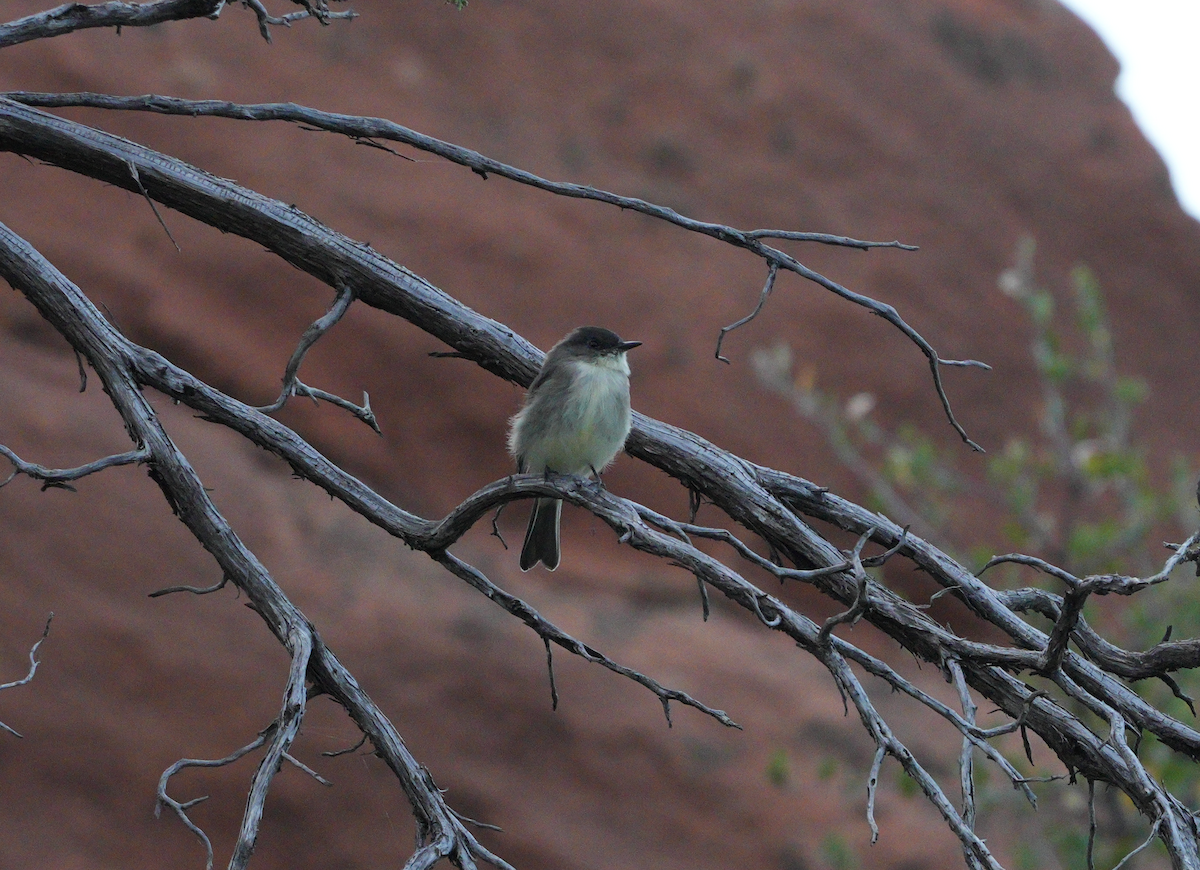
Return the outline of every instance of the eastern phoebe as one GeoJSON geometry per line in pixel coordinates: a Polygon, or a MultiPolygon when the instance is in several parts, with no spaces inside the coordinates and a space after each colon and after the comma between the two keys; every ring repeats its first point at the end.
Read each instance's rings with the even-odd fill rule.
{"type": "MultiPolygon", "coordinates": [[[[638,341],[624,341],[610,330],[587,325],[574,330],[550,350],[541,369],[528,390],[521,411],[512,418],[508,446],[520,473],[596,475],[611,463],[624,444],[631,427],[629,384],[630,371],[625,352],[642,344],[638,341]]],[[[526,572],[540,561],[550,570],[556,569],[560,560],[559,530],[562,502],[557,498],[539,498],[535,501],[521,553],[520,568],[526,572]]]]}

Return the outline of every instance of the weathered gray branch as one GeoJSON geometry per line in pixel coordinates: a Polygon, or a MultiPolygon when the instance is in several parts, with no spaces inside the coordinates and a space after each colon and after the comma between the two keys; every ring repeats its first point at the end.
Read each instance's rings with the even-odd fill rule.
{"type": "Polygon", "coordinates": [[[143,462],[150,457],[144,448],[106,457],[78,467],[67,469],[53,469],[34,463],[25,462],[6,446],[0,444],[0,455],[4,456],[14,467],[13,473],[0,484],[0,488],[11,482],[17,475],[22,474],[43,483],[42,490],[54,487],[73,490],[69,483],[108,468],[143,462]]]}
{"type": "Polygon", "coordinates": [[[143,3],[114,1],[89,5],[76,2],[65,3],[55,8],[0,25],[0,48],[34,40],[64,35],[81,29],[149,26],[171,21],[203,17],[216,17],[227,0],[159,0],[143,3]]]}
{"type": "Polygon", "coordinates": [[[256,408],[267,414],[281,409],[292,395],[302,395],[317,400],[323,400],[342,408],[371,427],[377,434],[381,434],[376,417],[370,407],[369,396],[364,392],[363,404],[359,406],[333,394],[308,386],[299,380],[298,371],[303,359],[312,346],[342,318],[354,300],[354,291],[350,286],[337,288],[337,295],[329,311],[306,329],[286,367],[282,381],[283,385],[280,394],[274,403],[256,408]]]}
{"type": "Polygon", "coordinates": [[[888,321],[914,343],[927,358],[935,389],[948,420],[966,444],[981,451],[956,419],[941,380],[941,366],[991,368],[976,360],[943,359],[924,337],[904,321],[895,307],[855,292],[802,264],[789,254],[762,243],[763,238],[807,241],[863,249],[887,247],[915,250],[913,246],[892,242],[863,241],[835,235],[764,229],[745,231],[726,225],[694,220],[666,207],[587,186],[551,181],[462,147],[430,137],[384,119],[329,113],[293,104],[242,105],[219,101],[194,101],[156,95],[125,97],[91,93],[55,94],[11,92],[3,96],[27,105],[47,107],[82,106],[192,116],[207,115],[244,120],[283,120],[369,142],[378,139],[400,142],[466,167],[485,178],[492,173],[557,195],[593,200],[636,211],[747,250],[769,263],[770,275],[755,312],[738,324],[721,330],[717,345],[717,358],[725,333],[757,315],[769,296],[777,269],[788,270],[888,321]]]}
{"type": "MultiPolygon", "coordinates": [[[[52,9],[9,22],[0,24],[0,49],[25,42],[64,35],[81,29],[139,27],[197,18],[217,18],[229,0],[156,0],[140,3],[111,0],[107,2],[92,4],[69,2],[52,9]]],[[[273,17],[259,0],[239,0],[243,5],[251,9],[257,17],[260,32],[264,39],[271,41],[269,26],[289,26],[294,21],[312,16],[325,23],[332,19],[347,19],[357,17],[353,11],[330,12],[323,0],[303,3],[307,9],[273,17]]]]}
{"type": "MultiPolygon", "coordinates": [[[[762,538],[773,553],[796,568],[769,567],[734,535],[722,539],[775,578],[806,581],[950,676],[962,692],[966,686],[992,701],[1014,721],[1008,726],[983,730],[973,724],[969,695],[960,715],[914,688],[887,667],[818,626],[720,561],[694,548],[687,537],[709,529],[664,518],[578,478],[516,477],[484,487],[440,521],[425,520],[390,504],[333,465],[289,429],[192,377],[152,351],[133,345],[108,326],[83,295],[10,231],[0,231],[0,273],[32,299],[42,313],[97,370],[167,500],[252,602],[295,660],[297,631],[312,641],[307,678],[345,707],[395,772],[413,806],[423,840],[409,866],[430,866],[443,856],[505,865],[470,838],[389,724],[215,511],[183,457],[144,409],[138,386],[152,387],[250,438],[371,521],[432,557],[565,649],[578,642],[551,634],[528,607],[505,595],[446,551],[489,510],[514,498],[552,494],[590,510],[613,528],[623,543],[683,567],[823,663],[877,745],[869,783],[868,816],[873,822],[876,777],[887,755],[897,759],[958,835],[970,864],[999,866],[971,826],[973,802],[966,799],[962,815],[877,713],[849,665],[850,661],[937,712],[964,736],[963,774],[969,765],[966,741],[986,752],[987,740],[1016,729],[1034,731],[1070,770],[1121,789],[1150,821],[1177,868],[1200,869],[1191,813],[1154,781],[1124,738],[1125,723],[1153,733],[1174,750],[1200,759],[1200,733],[1160,711],[1128,689],[1081,645],[1082,655],[1069,649],[1064,639],[1086,637],[1081,619],[1063,620],[1064,602],[1051,600],[1063,638],[1050,656],[1051,637],[1020,618],[1009,599],[923,540],[882,517],[807,481],[743,460],[690,433],[637,414],[628,448],[762,538]],[[939,624],[860,570],[868,558],[842,552],[808,525],[810,518],[833,523],[913,562],[1011,640],[1010,646],[969,641],[939,624]],[[1045,672],[1058,693],[1110,722],[1110,735],[1103,739],[1054,697],[1026,686],[1013,671],[1045,672]]],[[[456,354],[516,383],[527,384],[542,360],[539,352],[505,327],[472,311],[395,263],[286,206],[121,139],[0,99],[0,149],[26,154],[139,193],[201,220],[254,240],[334,287],[353,287],[357,299],[407,319],[454,348],[456,354]]],[[[644,204],[648,213],[751,250],[780,268],[798,271],[750,235],[728,236],[657,206],[644,204]]],[[[612,201],[611,194],[517,177],[555,193],[612,201]]],[[[477,170],[494,164],[461,148],[458,161],[477,170]]],[[[1156,578],[1112,580],[1110,591],[1149,585],[1156,578]]],[[[1027,784],[1009,767],[1004,769],[1018,786],[1027,784]]],[[[941,360],[930,357],[935,379],[941,360]]]]}
{"type": "MultiPolygon", "coordinates": [[[[33,680],[40,662],[37,656],[38,650],[48,635],[51,622],[54,614],[52,612],[47,619],[42,635],[33,645],[29,652],[30,667],[27,673],[23,678],[0,685],[0,691],[6,690],[26,685],[33,680]]],[[[3,722],[0,722],[0,729],[20,738],[21,734],[3,722]]]]}
{"type": "MultiPolygon", "coordinates": [[[[1128,651],[1106,640],[1095,632],[1081,616],[1074,627],[1072,639],[1085,657],[1107,672],[1131,680],[1138,680],[1158,677],[1181,670],[1200,667],[1200,639],[1162,642],[1143,652],[1128,651]]],[[[1012,609],[1018,612],[1033,611],[1057,622],[1061,614],[1062,596],[1035,587],[998,592],[999,597],[1012,609]]]]}
{"type": "Polygon", "coordinates": [[[306,9],[277,16],[271,15],[260,0],[240,0],[256,14],[261,35],[268,42],[272,41],[270,26],[289,26],[292,22],[312,16],[323,24],[328,24],[331,19],[352,19],[358,17],[354,11],[331,12],[324,0],[295,0],[306,9]]]}
{"type": "MultiPolygon", "coordinates": [[[[91,364],[124,422],[131,438],[150,454],[145,464],[177,516],[207,548],[225,573],[247,595],[250,604],[294,658],[303,645],[310,645],[313,653],[307,664],[307,677],[344,707],[397,777],[413,809],[421,837],[418,852],[425,867],[445,856],[468,866],[478,859],[507,870],[510,866],[484,848],[449,809],[427,772],[410,754],[397,731],[318,636],[312,625],[284,594],[257,558],[246,548],[213,505],[199,478],[164,430],[142,393],[130,365],[119,353],[124,341],[83,295],[20,237],[0,224],[0,273],[11,285],[25,293],[41,312],[91,364]]],[[[247,856],[244,829],[237,856],[247,856]]]]}
{"type": "MultiPolygon", "coordinates": [[[[97,370],[130,428],[151,450],[150,469],[177,513],[216,556],[223,569],[250,597],[254,607],[295,657],[297,631],[310,631],[314,650],[324,650],[317,635],[215,512],[199,483],[153,419],[141,419],[151,413],[134,384],[141,377],[135,360],[149,357],[159,379],[168,374],[189,381],[186,389],[175,383],[179,395],[217,421],[224,410],[200,399],[222,399],[244,423],[257,417],[260,430],[273,429],[283,442],[263,438],[263,443],[286,457],[296,467],[319,466],[326,477],[349,478],[281,425],[217,393],[159,357],[134,346],[112,329],[79,291],[7,228],[0,227],[0,274],[27,294],[47,319],[56,324],[97,370]],[[102,333],[107,346],[96,347],[96,333],[102,333]]],[[[962,823],[937,785],[877,714],[837,649],[820,636],[821,630],[813,623],[760,590],[716,560],[642,522],[636,508],[591,481],[571,477],[546,479],[538,475],[522,475],[483,489],[440,522],[423,521],[392,507],[389,516],[401,524],[393,531],[451,568],[462,564],[446,555],[445,548],[496,504],[518,495],[554,492],[574,502],[586,504],[634,546],[680,564],[728,596],[753,610],[768,624],[788,633],[822,660],[854,703],[882,750],[898,758],[974,854],[987,855],[986,847],[962,823]]],[[[397,771],[423,831],[441,822],[448,811],[440,801],[428,808],[429,795],[411,782],[412,770],[397,771]]],[[[320,688],[337,698],[378,746],[377,733],[358,720],[359,706],[347,702],[345,680],[331,679],[314,656],[308,674],[320,688]]],[[[452,827],[437,840],[457,849],[482,849],[471,839],[465,844],[452,827]]],[[[686,696],[660,694],[665,708],[669,700],[684,700],[686,696]]],[[[383,516],[368,516],[386,528],[383,516]]],[[[420,849],[417,856],[434,855],[420,849]]],[[[240,849],[234,859],[246,857],[240,849]]]]}
{"type": "Polygon", "coordinates": [[[279,715],[270,728],[267,750],[254,775],[238,837],[229,866],[231,870],[245,870],[254,849],[270,784],[297,735],[304,716],[307,698],[306,681],[316,633],[304,626],[291,626],[285,646],[292,652],[292,659],[282,707],[279,715]]]}

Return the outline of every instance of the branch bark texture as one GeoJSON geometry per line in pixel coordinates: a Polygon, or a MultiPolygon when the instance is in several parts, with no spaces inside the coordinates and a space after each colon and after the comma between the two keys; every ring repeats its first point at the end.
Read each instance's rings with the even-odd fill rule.
{"type": "MultiPolygon", "coordinates": [[[[340,703],[395,774],[416,817],[420,840],[406,867],[430,867],[444,857],[463,868],[482,862],[509,867],[472,837],[388,720],[212,504],[194,470],[160,423],[141,390],[151,387],[277,455],[297,473],[479,591],[550,643],[637,682],[655,695],[669,714],[674,701],[731,726],[725,713],[620,664],[562,631],[449,551],[463,534],[495,508],[514,499],[551,494],[591,511],[611,527],[622,543],[692,572],[704,590],[716,590],[822,663],[875,744],[865,810],[873,831],[877,781],[884,761],[892,758],[919,787],[960,841],[968,867],[1001,867],[974,827],[973,756],[976,748],[1032,799],[1027,783],[988,741],[1005,732],[1029,729],[1051,749],[1070,773],[1120,789],[1146,818],[1178,869],[1200,870],[1195,815],[1150,774],[1125,735],[1129,728],[1151,733],[1176,752],[1200,760],[1200,732],[1141,699],[1120,677],[1160,677],[1200,663],[1194,641],[1144,653],[1126,652],[1100,639],[1080,617],[1083,596],[1095,591],[1142,590],[1167,577],[1080,579],[1062,596],[1038,592],[1001,594],[932,545],[887,519],[805,480],[746,461],[687,431],[638,414],[626,449],[723,512],[776,555],[767,561],[738,535],[664,517],[580,478],[519,475],[484,486],[441,519],[426,519],[392,504],[320,454],[292,429],[192,376],[153,350],[132,343],[113,328],[83,293],[11,229],[0,225],[0,275],[25,295],[97,373],[129,434],[134,450],[75,469],[51,470],[3,452],[18,471],[53,485],[118,464],[141,463],[158,485],[171,508],[239,589],[292,658],[292,670],[250,793],[231,867],[244,867],[251,856],[270,781],[298,732],[308,694],[322,691],[340,703]],[[961,810],[877,711],[854,665],[932,711],[960,734],[961,810]],[[947,628],[870,576],[865,569],[891,558],[907,559],[962,599],[974,615],[1002,632],[1005,643],[975,642],[947,628]],[[838,636],[840,626],[865,619],[920,660],[934,664],[958,690],[961,713],[930,697],[886,664],[838,636]],[[808,583],[847,609],[820,625],[749,579],[765,568],[771,579],[808,583]],[[1012,724],[988,731],[977,726],[971,690],[1010,716],[1012,724]],[[861,536],[852,552],[844,552],[815,530],[815,519],[861,536]],[[724,561],[693,545],[693,535],[726,541],[737,558],[724,561]],[[1045,633],[1021,617],[1026,610],[1049,615],[1056,627],[1045,633]],[[1047,689],[1033,689],[1020,676],[1045,680],[1047,689]],[[868,543],[886,552],[864,556],[868,543]]],[[[43,112],[14,99],[0,99],[0,149],[22,154],[136,193],[207,224],[249,238],[337,290],[340,300],[303,340],[288,371],[293,382],[304,352],[356,301],[402,317],[498,377],[527,386],[543,360],[540,351],[503,324],[490,320],[383,255],[323,225],[299,210],[137,144],[43,112]]],[[[331,116],[294,106],[184,105],[149,96],[104,107],[301,121],[355,137],[396,139],[440,153],[478,172],[502,174],[554,194],[583,197],[639,210],[751,252],[770,264],[764,302],[779,269],[793,271],[890,320],[923,349],[948,416],[955,423],[937,373],[945,361],[890,308],[839,286],[761,241],[766,237],[828,242],[817,234],[738,230],[688,219],[669,209],[583,187],[559,185],[376,119],[331,116]]],[[[23,101],[52,105],[103,105],[95,95],[69,95],[59,101],[22,94],[23,101]]]]}
{"type": "Polygon", "coordinates": [[[53,9],[0,25],[0,49],[25,42],[64,35],[82,29],[150,26],[171,21],[202,17],[215,17],[228,0],[161,0],[145,3],[119,2],[109,2],[90,5],[76,2],[64,4],[53,9]]]}

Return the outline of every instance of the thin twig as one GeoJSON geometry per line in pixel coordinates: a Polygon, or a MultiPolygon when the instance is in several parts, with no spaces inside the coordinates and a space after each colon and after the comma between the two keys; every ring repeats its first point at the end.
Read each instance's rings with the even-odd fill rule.
{"type": "MultiPolygon", "coordinates": [[[[781,580],[790,579],[806,582],[853,570],[853,561],[848,559],[841,563],[817,569],[795,569],[787,568],[759,555],[727,529],[703,527],[688,523],[678,522],[639,503],[636,508],[641,517],[654,526],[677,535],[686,543],[690,544],[689,535],[723,542],[735,549],[742,558],[769,572],[781,580]]],[[[863,561],[864,565],[869,564],[873,566],[883,562],[874,562],[884,556],[877,556],[863,561]]]]}
{"type": "MultiPolygon", "coordinates": [[[[23,686],[31,682],[41,661],[37,657],[37,653],[42,643],[47,637],[54,614],[50,612],[41,636],[32,646],[29,653],[30,667],[25,677],[8,683],[0,684],[0,691],[23,686]]],[[[0,721],[0,729],[20,738],[24,737],[19,732],[0,721]]]]}
{"type": "Polygon", "coordinates": [[[0,483],[0,487],[5,486],[20,474],[43,482],[41,489],[60,488],[74,492],[75,488],[67,483],[109,468],[144,462],[148,460],[150,453],[144,448],[106,457],[78,467],[66,469],[52,469],[38,464],[25,462],[6,446],[0,444],[0,452],[15,468],[9,477],[0,483]]]}
{"type": "Polygon", "coordinates": [[[37,641],[33,644],[28,655],[30,666],[26,676],[16,681],[0,684],[0,691],[18,687],[28,684],[34,677],[40,661],[37,657],[37,653],[41,645],[47,637],[54,614],[50,612],[41,635],[37,641]]]}
{"type": "Polygon", "coordinates": [[[354,753],[367,742],[368,736],[364,733],[358,741],[352,746],[342,750],[324,751],[320,754],[324,757],[333,758],[348,754],[354,753]]]}
{"type": "Polygon", "coordinates": [[[1064,569],[1055,566],[1039,558],[1017,553],[1010,553],[993,557],[976,572],[976,576],[981,576],[991,568],[999,564],[1010,563],[1020,564],[1034,567],[1062,581],[1071,587],[1079,586],[1080,579],[1064,569]]]}
{"type": "Polygon", "coordinates": [[[62,35],[79,29],[103,27],[150,26],[170,21],[214,16],[224,4],[225,0],[156,0],[156,2],[106,2],[90,5],[73,2],[0,25],[0,48],[34,40],[62,35]]]}
{"type": "Polygon", "coordinates": [[[757,317],[765,305],[773,289],[778,271],[778,263],[770,262],[768,269],[768,274],[757,304],[751,313],[735,322],[720,329],[714,355],[717,360],[729,364],[731,360],[721,355],[721,348],[726,334],[748,323],[757,317]]]}
{"type": "Polygon", "coordinates": [[[982,739],[989,739],[1018,731],[1026,726],[1029,715],[1038,699],[1049,698],[1049,694],[1044,690],[1037,690],[1029,693],[1024,700],[1021,712],[1011,723],[989,729],[976,729],[975,734],[982,739]]]}
{"type": "Polygon", "coordinates": [[[468,817],[456,811],[452,811],[454,815],[458,820],[484,830],[499,832],[503,832],[503,828],[497,825],[483,822],[468,817]]]}
{"type": "MultiPolygon", "coordinates": [[[[969,736],[964,735],[959,756],[960,788],[962,799],[962,816],[964,824],[973,831],[976,825],[976,808],[974,780],[973,750],[977,741],[969,736]]],[[[976,716],[977,708],[972,699],[960,665],[956,660],[949,660],[947,664],[947,670],[958,692],[963,718],[969,727],[976,728],[976,716]]],[[[974,870],[980,866],[974,854],[964,846],[964,858],[969,868],[974,870]]]]}
{"type": "Polygon", "coordinates": [[[337,12],[331,12],[326,9],[323,2],[318,7],[303,0],[297,0],[308,7],[306,10],[288,13],[281,16],[274,16],[270,14],[260,0],[242,0],[243,5],[252,10],[257,17],[260,34],[268,43],[272,42],[269,26],[281,26],[290,27],[291,22],[314,16],[321,24],[328,24],[330,19],[352,19],[359,16],[354,11],[337,12]]]}
{"type": "Polygon", "coordinates": [[[1152,825],[1149,833],[1147,837],[1142,843],[1123,858],[1112,870],[1120,870],[1131,859],[1150,845],[1157,836],[1161,824],[1161,820],[1156,820],[1152,825]]]}
{"type": "Polygon", "coordinates": [[[543,642],[545,647],[549,684],[551,693],[552,705],[552,710],[556,711],[558,706],[559,697],[556,685],[553,662],[552,648],[548,637],[543,636],[543,642]]]}
{"type": "Polygon", "coordinates": [[[230,580],[227,574],[217,583],[207,587],[196,587],[185,585],[172,586],[148,593],[148,597],[155,598],[179,592],[186,592],[198,595],[210,594],[218,591],[226,586],[230,580]]]}
{"type": "Polygon", "coordinates": [[[87,373],[84,365],[84,361],[82,356],[77,349],[72,348],[76,360],[80,379],[80,383],[79,392],[82,393],[86,391],[87,383],[87,373]]]}
{"type": "Polygon", "coordinates": [[[919,247],[915,245],[904,244],[896,240],[886,242],[864,241],[838,235],[830,234],[767,229],[760,229],[745,233],[747,237],[753,239],[762,239],[766,238],[795,241],[816,242],[824,244],[857,248],[864,250],[872,248],[895,248],[907,251],[918,251],[919,247]]]}
{"type": "Polygon", "coordinates": [[[295,394],[294,388],[297,381],[297,374],[304,357],[312,346],[342,318],[354,300],[355,294],[351,285],[343,284],[337,288],[334,302],[326,313],[307,327],[287,364],[281,381],[283,385],[280,394],[274,403],[256,408],[260,412],[268,413],[281,409],[291,395],[295,394]]]}
{"type": "Polygon", "coordinates": [[[371,408],[368,394],[364,391],[362,406],[356,405],[342,398],[319,389],[308,386],[299,380],[298,371],[307,353],[315,343],[340,321],[355,299],[355,292],[349,284],[340,284],[334,302],[327,313],[311,324],[305,331],[285,368],[281,392],[274,403],[254,408],[263,413],[272,413],[283,408],[289,398],[294,395],[300,395],[329,402],[348,411],[367,424],[378,434],[382,434],[375,416],[371,408]]]}
{"type": "Polygon", "coordinates": [[[307,626],[302,624],[293,627],[288,636],[288,645],[292,652],[292,660],[280,714],[268,730],[267,749],[254,775],[242,822],[229,866],[230,870],[244,870],[254,849],[270,785],[283,759],[298,733],[305,712],[307,696],[305,685],[313,643],[312,635],[307,626]]]}
{"type": "Polygon", "coordinates": [[[847,623],[854,624],[862,617],[868,606],[867,590],[869,578],[862,564],[861,551],[877,530],[872,528],[860,536],[850,555],[853,573],[857,581],[857,590],[853,603],[849,609],[827,619],[819,632],[818,644],[827,644],[834,628],[838,625],[847,623]]]}
{"type": "Polygon", "coordinates": [[[289,762],[295,767],[308,775],[319,783],[328,787],[332,787],[333,783],[285,751],[282,758],[289,762]]]}
{"type": "Polygon", "coordinates": [[[1097,829],[1097,824],[1095,802],[1095,780],[1088,778],[1088,798],[1089,826],[1086,853],[1086,862],[1087,870],[1095,870],[1094,857],[1094,851],[1097,829]]]}
{"type": "Polygon", "coordinates": [[[127,161],[126,164],[129,170],[130,174],[142,195],[151,209],[158,222],[178,252],[182,252],[181,248],[174,238],[157,208],[153,200],[143,185],[136,165],[131,161],[127,161]]]}
{"type": "Polygon", "coordinates": [[[177,801],[166,792],[171,778],[184,769],[192,767],[213,768],[226,766],[235,762],[264,744],[267,738],[268,728],[254,740],[224,758],[215,760],[199,759],[180,759],[168,767],[161,776],[158,784],[155,811],[155,818],[160,817],[162,808],[167,807],[171,809],[188,829],[199,838],[206,851],[206,870],[212,870],[213,860],[213,850],[211,841],[204,831],[193,822],[187,814],[187,810],[201,802],[207,800],[209,796],[203,796],[184,802],[177,801]]]}
{"type": "Polygon", "coordinates": [[[868,823],[871,833],[871,844],[874,845],[878,841],[879,829],[875,817],[875,803],[878,783],[882,765],[887,749],[885,744],[881,742],[878,746],[872,760],[867,780],[867,797],[866,812],[868,823]]]}

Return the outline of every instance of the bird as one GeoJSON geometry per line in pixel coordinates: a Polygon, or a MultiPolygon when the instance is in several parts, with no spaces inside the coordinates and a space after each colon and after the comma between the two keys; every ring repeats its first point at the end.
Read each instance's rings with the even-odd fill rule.
{"type": "MultiPolygon", "coordinates": [[[[595,326],[578,326],[549,350],[541,369],[527,391],[521,410],[511,418],[507,449],[515,459],[519,473],[593,475],[597,478],[621,451],[632,426],[627,352],[643,343],[639,341],[626,341],[610,330],[595,326]]],[[[562,500],[543,497],[535,501],[520,556],[520,568],[526,572],[540,562],[553,572],[560,563],[560,523],[562,500]]]]}

